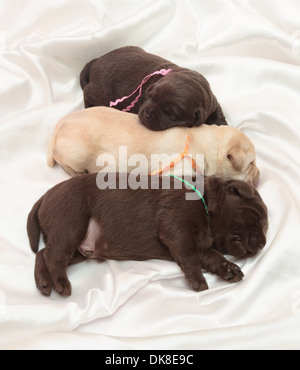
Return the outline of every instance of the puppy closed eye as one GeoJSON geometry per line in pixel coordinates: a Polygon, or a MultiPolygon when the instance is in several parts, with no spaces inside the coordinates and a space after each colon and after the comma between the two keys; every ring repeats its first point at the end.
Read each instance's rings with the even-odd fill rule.
{"type": "Polygon", "coordinates": [[[176,121],[174,120],[178,120],[177,119],[176,115],[173,110],[168,107],[165,107],[164,110],[164,112],[170,119],[176,121]]]}
{"type": "Polygon", "coordinates": [[[251,169],[254,165],[255,164],[254,161],[254,160],[251,162],[250,163],[248,166],[248,169],[251,169]]]}

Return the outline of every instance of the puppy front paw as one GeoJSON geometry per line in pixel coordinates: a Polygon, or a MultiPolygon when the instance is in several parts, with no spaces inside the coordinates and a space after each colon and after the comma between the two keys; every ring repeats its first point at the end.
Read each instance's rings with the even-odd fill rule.
{"type": "Polygon", "coordinates": [[[208,289],[209,288],[207,283],[205,279],[204,281],[199,282],[195,285],[193,287],[194,290],[198,292],[200,292],[208,289]]]}
{"type": "Polygon", "coordinates": [[[203,275],[201,276],[189,276],[187,279],[187,280],[189,284],[194,290],[198,292],[203,291],[208,289],[208,285],[203,275]]]}
{"type": "Polygon", "coordinates": [[[244,275],[239,266],[228,261],[224,262],[223,262],[217,272],[218,275],[225,280],[229,282],[234,283],[241,281],[243,279],[244,275]]]}

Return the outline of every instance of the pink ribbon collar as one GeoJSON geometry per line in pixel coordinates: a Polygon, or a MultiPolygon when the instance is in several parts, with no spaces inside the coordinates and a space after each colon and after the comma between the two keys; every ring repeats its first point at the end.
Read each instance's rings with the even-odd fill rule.
{"type": "Polygon", "coordinates": [[[173,70],[171,69],[163,69],[159,71],[156,71],[153,73],[146,76],[141,83],[136,89],[136,90],[129,95],[127,96],[125,96],[120,99],[118,99],[114,102],[110,102],[110,107],[113,107],[117,105],[125,100],[129,98],[133,95],[138,91],[139,91],[139,94],[137,96],[128,107],[124,109],[121,111],[129,112],[135,105],[138,101],[142,93],[142,88],[143,86],[149,79],[150,78],[155,75],[160,75],[164,76],[171,72],[173,70]]]}

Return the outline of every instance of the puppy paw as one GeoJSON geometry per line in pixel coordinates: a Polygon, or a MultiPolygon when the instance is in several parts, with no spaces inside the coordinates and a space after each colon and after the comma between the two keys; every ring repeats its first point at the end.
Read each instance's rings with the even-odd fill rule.
{"type": "Polygon", "coordinates": [[[54,284],[53,282],[54,289],[63,297],[67,297],[71,296],[72,290],[71,284],[70,283],[68,279],[63,278],[59,278],[54,284]]]}
{"type": "Polygon", "coordinates": [[[36,285],[37,289],[41,292],[42,295],[49,297],[51,293],[52,287],[51,281],[49,277],[50,276],[41,276],[36,279],[36,285]]]}
{"type": "Polygon", "coordinates": [[[222,263],[218,272],[218,275],[225,280],[229,282],[234,283],[241,281],[243,279],[244,275],[239,266],[228,261],[222,263]]]}
{"type": "Polygon", "coordinates": [[[208,289],[209,288],[207,283],[204,279],[204,281],[200,282],[195,286],[193,288],[195,291],[200,292],[208,289]]]}
{"type": "Polygon", "coordinates": [[[202,276],[203,277],[195,278],[188,278],[188,282],[191,287],[196,291],[198,292],[203,291],[208,289],[208,285],[204,277],[202,276]]]}
{"type": "Polygon", "coordinates": [[[36,258],[35,271],[34,275],[37,289],[41,292],[42,295],[49,297],[51,293],[52,288],[52,284],[51,279],[46,266],[44,260],[43,256],[44,250],[42,250],[37,253],[36,258]]]}

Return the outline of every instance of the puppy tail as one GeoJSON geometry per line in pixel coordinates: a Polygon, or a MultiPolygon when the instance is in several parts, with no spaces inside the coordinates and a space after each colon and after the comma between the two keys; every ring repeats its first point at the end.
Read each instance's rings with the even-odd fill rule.
{"type": "Polygon", "coordinates": [[[80,82],[82,90],[86,87],[85,86],[89,83],[89,77],[91,68],[94,63],[96,59],[94,59],[85,65],[85,66],[80,75],[80,82]]]}
{"type": "Polygon", "coordinates": [[[38,252],[40,237],[40,226],[38,216],[38,212],[43,200],[43,197],[36,202],[28,216],[27,223],[27,232],[31,248],[34,253],[38,252]]]}

